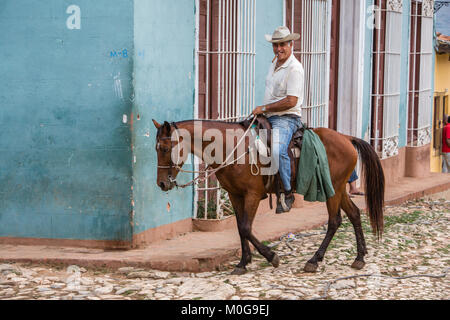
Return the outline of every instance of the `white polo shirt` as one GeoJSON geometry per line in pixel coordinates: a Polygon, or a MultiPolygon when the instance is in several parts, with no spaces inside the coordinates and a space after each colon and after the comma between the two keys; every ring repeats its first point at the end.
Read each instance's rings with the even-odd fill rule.
{"type": "Polygon", "coordinates": [[[298,101],[295,107],[285,111],[279,112],[266,113],[267,118],[274,115],[281,115],[292,114],[301,116],[301,107],[303,103],[304,95],[304,70],[302,65],[292,53],[286,62],[275,70],[276,62],[272,63],[266,78],[266,83],[264,100],[263,104],[265,105],[279,101],[289,96],[294,96],[298,98],[298,101]]]}

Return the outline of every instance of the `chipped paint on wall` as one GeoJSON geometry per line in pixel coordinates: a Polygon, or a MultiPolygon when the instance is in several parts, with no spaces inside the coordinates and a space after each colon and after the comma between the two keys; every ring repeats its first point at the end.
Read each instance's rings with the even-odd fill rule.
{"type": "Polygon", "coordinates": [[[123,99],[123,94],[122,85],[120,77],[120,72],[115,76],[114,77],[114,90],[116,97],[120,98],[118,99],[123,99]]]}

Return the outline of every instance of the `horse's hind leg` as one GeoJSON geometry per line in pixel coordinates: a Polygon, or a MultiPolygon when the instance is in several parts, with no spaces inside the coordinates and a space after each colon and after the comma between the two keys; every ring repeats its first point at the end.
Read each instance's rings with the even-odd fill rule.
{"type": "Polygon", "coordinates": [[[230,199],[234,208],[236,212],[236,216],[239,235],[240,236],[242,253],[241,254],[241,259],[232,274],[242,274],[246,272],[246,265],[251,262],[251,253],[248,240],[245,233],[243,226],[247,224],[246,219],[244,208],[244,200],[242,196],[240,196],[229,194],[230,199]]]}
{"type": "Polygon", "coordinates": [[[304,272],[315,272],[318,267],[318,262],[322,261],[325,253],[335,233],[339,227],[341,223],[342,219],[340,212],[340,194],[336,194],[335,196],[327,200],[327,206],[329,217],[328,224],[328,228],[324,239],[321,245],[314,255],[306,264],[304,268],[304,272]]]}
{"type": "Polygon", "coordinates": [[[367,252],[364,236],[362,229],[360,215],[360,211],[358,207],[349,198],[347,194],[344,194],[342,198],[342,208],[346,213],[354,228],[355,233],[356,237],[357,249],[357,256],[351,267],[358,270],[363,268],[365,264],[364,260],[364,256],[367,252]]]}

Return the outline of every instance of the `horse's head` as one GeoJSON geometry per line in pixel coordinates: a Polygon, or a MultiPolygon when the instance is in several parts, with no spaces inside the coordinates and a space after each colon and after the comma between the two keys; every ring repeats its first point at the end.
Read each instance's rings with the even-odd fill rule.
{"type": "Polygon", "coordinates": [[[172,189],[177,185],[175,180],[178,173],[178,167],[183,165],[173,161],[172,152],[173,148],[180,142],[180,138],[177,134],[175,139],[172,139],[172,135],[176,129],[173,124],[169,124],[166,120],[163,124],[159,124],[156,120],[152,120],[156,128],[158,129],[156,139],[156,147],[158,165],[157,170],[157,185],[164,191],[168,191],[172,189]]]}

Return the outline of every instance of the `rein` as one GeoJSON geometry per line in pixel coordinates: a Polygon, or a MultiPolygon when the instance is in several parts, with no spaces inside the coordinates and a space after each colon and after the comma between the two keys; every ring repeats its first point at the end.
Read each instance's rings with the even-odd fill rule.
{"type": "MultiPolygon", "coordinates": [[[[157,168],[162,169],[170,169],[169,176],[170,183],[174,183],[177,188],[185,188],[195,183],[202,181],[204,181],[210,177],[218,171],[235,163],[244,156],[248,153],[248,151],[236,159],[229,163],[227,163],[230,158],[234,153],[245,138],[256,120],[256,116],[255,116],[247,129],[244,134],[238,142],[236,146],[230,153],[225,160],[220,166],[215,169],[208,170],[207,167],[205,170],[197,171],[184,170],[177,165],[173,165],[172,163],[168,166],[157,166],[157,168]],[[200,175],[187,183],[182,185],[178,185],[175,179],[172,178],[171,173],[172,168],[180,172],[189,173],[201,174],[205,174],[205,177],[203,179],[200,175]]],[[[171,123],[174,127],[177,134],[177,139],[178,145],[180,142],[179,136],[178,129],[175,123],[171,123]]],[[[159,140],[167,139],[171,139],[171,137],[164,137],[159,140]]]]}

